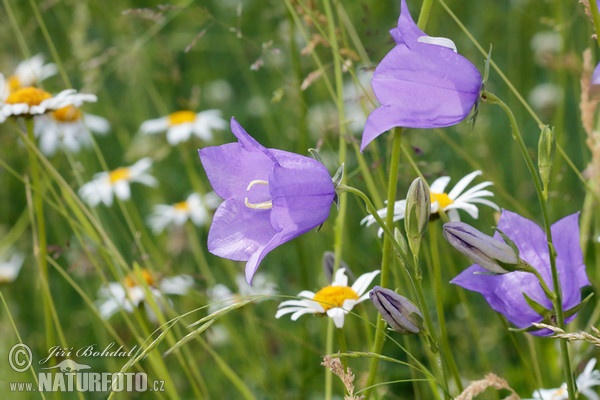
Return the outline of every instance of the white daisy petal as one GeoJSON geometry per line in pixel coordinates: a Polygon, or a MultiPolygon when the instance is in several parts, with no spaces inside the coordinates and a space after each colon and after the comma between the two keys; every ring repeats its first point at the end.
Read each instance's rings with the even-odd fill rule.
{"type": "Polygon", "coordinates": [[[476,176],[481,175],[482,172],[477,170],[465,176],[457,182],[457,183],[453,188],[448,194],[448,196],[452,199],[456,199],[462,192],[473,180],[476,176]]]}

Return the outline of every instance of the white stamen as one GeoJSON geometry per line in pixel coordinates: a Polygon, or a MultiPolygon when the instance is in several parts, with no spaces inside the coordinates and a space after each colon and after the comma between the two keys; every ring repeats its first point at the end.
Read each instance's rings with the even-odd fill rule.
{"type": "MultiPolygon", "coordinates": [[[[245,203],[246,207],[253,209],[263,209],[265,210],[272,209],[272,202],[271,200],[263,202],[257,203],[250,203],[247,196],[246,198],[245,196],[245,203]]],[[[268,187],[268,181],[262,180],[252,180],[248,185],[246,191],[248,192],[253,186],[258,184],[263,185],[267,185],[268,187]]]]}
{"type": "Polygon", "coordinates": [[[443,37],[422,36],[417,39],[418,42],[423,43],[429,44],[436,45],[448,48],[454,51],[455,52],[457,52],[457,48],[455,44],[451,39],[443,37]]]}

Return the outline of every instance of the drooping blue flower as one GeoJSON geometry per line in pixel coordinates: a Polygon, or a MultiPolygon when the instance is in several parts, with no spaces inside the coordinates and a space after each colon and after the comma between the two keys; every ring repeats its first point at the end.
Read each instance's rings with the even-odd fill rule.
{"type": "Polygon", "coordinates": [[[238,261],[246,261],[246,278],[249,283],[265,255],[278,246],[320,225],[327,219],[335,194],[335,187],[325,166],[313,159],[285,151],[265,148],[249,135],[233,117],[231,123],[232,132],[239,142],[199,149],[200,158],[214,191],[225,200],[216,211],[208,236],[208,250],[218,256],[238,261]]]}
{"type": "MultiPolygon", "coordinates": [[[[542,322],[545,318],[534,310],[527,300],[525,295],[550,312],[553,308],[551,300],[546,296],[535,275],[527,272],[516,271],[493,276],[485,269],[475,263],[456,277],[451,282],[469,290],[482,294],[492,309],[502,314],[518,328],[529,328],[534,323],[542,322]]],[[[561,290],[563,309],[567,311],[565,322],[570,322],[577,314],[567,312],[581,303],[581,288],[590,285],[586,272],[579,240],[578,214],[572,214],[558,221],[551,226],[551,234],[556,253],[556,262],[561,290]]],[[[520,258],[538,271],[549,288],[553,287],[547,243],[545,232],[535,223],[515,213],[503,210],[497,228],[517,245],[520,258]]],[[[543,336],[551,334],[549,329],[530,331],[533,335],[543,336]]],[[[501,235],[496,233],[495,238],[500,240],[501,235]]]]}
{"type": "Polygon", "coordinates": [[[472,63],[456,52],[456,47],[450,39],[427,36],[414,22],[406,4],[406,0],[402,0],[398,26],[389,32],[397,44],[383,59],[376,68],[372,80],[372,86],[375,94],[381,105],[370,114],[366,122],[361,145],[361,152],[372,140],[393,127],[429,128],[452,126],[465,119],[479,98],[482,82],[481,74],[472,63]]]}

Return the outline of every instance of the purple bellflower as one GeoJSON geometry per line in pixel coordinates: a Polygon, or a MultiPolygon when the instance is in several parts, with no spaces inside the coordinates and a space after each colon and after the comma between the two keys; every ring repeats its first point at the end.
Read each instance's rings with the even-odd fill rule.
{"type": "Polygon", "coordinates": [[[335,188],[327,169],[316,160],[289,152],[265,148],[249,135],[236,120],[231,118],[231,129],[239,142],[199,149],[199,156],[214,191],[225,200],[215,212],[208,236],[208,250],[215,255],[237,261],[247,261],[245,271],[246,279],[249,284],[260,263],[266,254],[278,246],[320,225],[327,219],[335,194],[335,188]]]}
{"type": "Polygon", "coordinates": [[[456,52],[456,47],[450,39],[430,37],[420,30],[411,17],[405,0],[402,0],[398,26],[389,32],[397,44],[383,59],[375,69],[372,81],[373,90],[381,105],[370,114],[366,122],[362,138],[361,151],[373,140],[386,131],[394,127],[429,128],[444,127],[454,125],[466,118],[479,98],[482,82],[482,78],[476,67],[468,60],[456,52]]]}
{"type": "MultiPolygon", "coordinates": [[[[527,328],[538,322],[553,323],[549,321],[543,321],[544,317],[534,310],[527,301],[525,295],[551,313],[553,303],[547,297],[534,274],[520,271],[516,271],[498,275],[492,275],[485,269],[474,263],[450,282],[469,290],[482,294],[492,309],[502,314],[518,328],[527,328]]],[[[579,240],[578,213],[563,218],[551,226],[551,234],[557,255],[556,259],[566,323],[570,322],[577,314],[568,312],[581,303],[581,288],[590,285],[586,272],[579,240]]],[[[544,231],[535,223],[515,213],[503,210],[497,228],[515,243],[519,251],[519,257],[538,271],[548,286],[553,287],[546,237],[544,231]]],[[[547,329],[529,331],[532,335],[542,336],[551,335],[551,331],[547,329]]],[[[496,233],[495,238],[501,240],[500,234],[496,233]]]]}

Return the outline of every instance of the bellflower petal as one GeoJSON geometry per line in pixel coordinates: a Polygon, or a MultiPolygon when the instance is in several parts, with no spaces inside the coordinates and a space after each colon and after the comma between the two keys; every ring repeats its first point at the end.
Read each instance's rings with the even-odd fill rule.
{"type": "Polygon", "coordinates": [[[279,150],[265,148],[249,135],[233,117],[230,128],[239,142],[200,149],[199,155],[213,189],[224,200],[215,213],[208,237],[208,249],[212,254],[238,261],[246,261],[246,278],[249,283],[265,255],[278,246],[320,225],[327,219],[335,194],[335,188],[327,169],[319,162],[304,156],[279,150]]]}
{"type": "MultiPolygon", "coordinates": [[[[502,314],[512,323],[519,328],[528,328],[535,322],[541,322],[543,317],[530,307],[523,293],[547,309],[552,311],[552,303],[545,295],[536,277],[531,273],[516,271],[500,275],[489,275],[484,268],[476,264],[471,266],[454,278],[451,282],[469,290],[482,294],[492,309],[502,314]]],[[[559,276],[564,311],[571,309],[581,302],[581,288],[590,285],[586,272],[579,240],[578,214],[573,214],[554,223],[551,228],[552,239],[557,253],[556,264],[559,276]]],[[[548,286],[552,288],[552,281],[546,237],[542,229],[535,223],[517,214],[503,210],[497,227],[515,243],[519,251],[519,257],[538,271],[548,286]]],[[[551,331],[545,329],[531,332],[539,336],[550,335],[551,331]]],[[[570,322],[576,314],[567,318],[565,322],[570,322]]],[[[495,238],[500,239],[500,235],[496,233],[495,238]]]]}
{"type": "Polygon", "coordinates": [[[427,128],[444,127],[454,125],[466,118],[478,99],[482,83],[481,75],[473,64],[455,51],[453,44],[449,39],[428,37],[414,22],[407,7],[406,0],[402,0],[398,27],[389,31],[397,44],[383,59],[375,70],[372,82],[374,92],[381,105],[369,115],[364,129],[361,146],[361,151],[373,140],[384,132],[396,126],[419,128],[427,128]]]}

